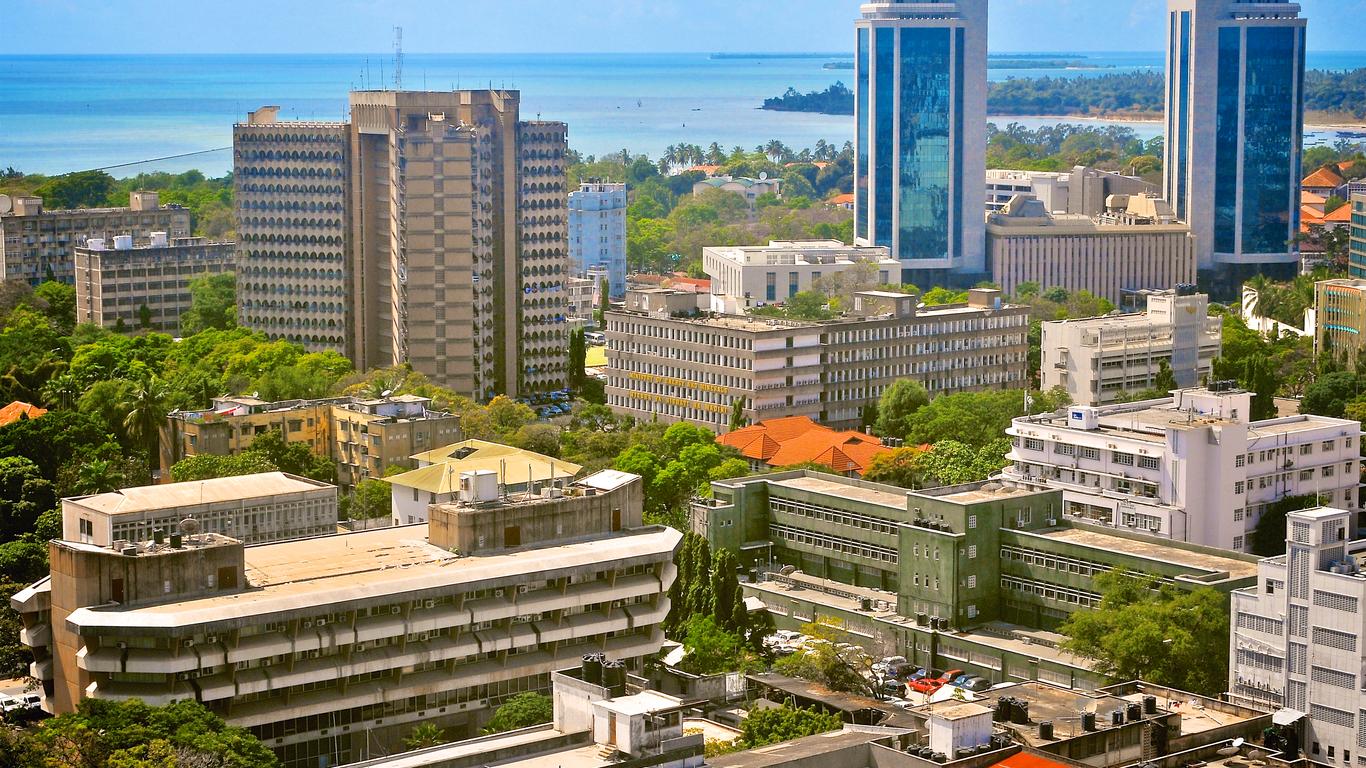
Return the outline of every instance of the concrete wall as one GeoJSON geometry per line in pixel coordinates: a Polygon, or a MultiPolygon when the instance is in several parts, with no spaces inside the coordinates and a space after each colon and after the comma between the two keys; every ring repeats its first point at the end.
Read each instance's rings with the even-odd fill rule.
{"type": "Polygon", "coordinates": [[[508,503],[501,503],[488,507],[437,505],[430,507],[429,541],[434,545],[466,554],[482,554],[495,552],[511,546],[532,546],[565,539],[598,535],[616,530],[637,527],[642,524],[643,482],[638,478],[610,492],[508,503]]]}

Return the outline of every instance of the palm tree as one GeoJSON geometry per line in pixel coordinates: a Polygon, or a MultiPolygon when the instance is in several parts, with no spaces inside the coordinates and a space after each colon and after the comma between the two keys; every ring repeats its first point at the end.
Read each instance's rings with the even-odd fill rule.
{"type": "Polygon", "coordinates": [[[404,745],[410,750],[414,750],[436,746],[445,743],[444,731],[433,723],[427,722],[415,726],[408,737],[404,739],[404,745]]]}
{"type": "Polygon", "coordinates": [[[788,149],[780,140],[775,139],[769,141],[763,148],[762,152],[776,163],[783,158],[788,149]]]}
{"type": "Polygon", "coordinates": [[[813,153],[814,158],[821,161],[827,161],[833,158],[834,154],[834,147],[823,139],[819,139],[816,144],[813,153]]]}
{"type": "Polygon", "coordinates": [[[129,393],[124,405],[125,412],[124,426],[131,440],[143,442],[146,448],[149,470],[155,473],[157,464],[158,442],[160,429],[166,418],[167,412],[166,403],[170,396],[170,391],[165,382],[155,376],[149,376],[136,383],[129,393]]]}
{"type": "Polygon", "coordinates": [[[95,494],[109,492],[117,489],[119,482],[119,474],[111,460],[94,460],[83,463],[78,470],[77,482],[81,494],[95,494]]]}
{"type": "Polygon", "coordinates": [[[725,160],[725,153],[721,146],[718,142],[713,142],[708,147],[705,158],[707,163],[717,165],[722,164],[725,160]]]}
{"type": "Polygon", "coordinates": [[[81,387],[75,376],[69,373],[64,373],[48,380],[42,388],[41,395],[44,402],[52,408],[63,410],[73,410],[82,393],[81,387]]]}

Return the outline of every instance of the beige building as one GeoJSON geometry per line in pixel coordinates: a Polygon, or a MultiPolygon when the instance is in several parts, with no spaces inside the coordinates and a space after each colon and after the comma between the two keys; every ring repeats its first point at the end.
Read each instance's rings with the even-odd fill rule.
{"type": "Polygon", "coordinates": [[[1196,282],[1195,242],[1188,226],[1171,220],[1165,204],[1152,198],[1116,196],[1110,200],[1110,213],[1094,218],[1082,215],[1051,215],[1036,197],[1021,194],[1015,197],[998,212],[987,216],[987,250],[992,277],[1008,295],[1014,294],[1022,283],[1036,283],[1042,290],[1058,287],[1071,291],[1085,290],[1120,305],[1126,293],[1147,289],[1169,289],[1177,285],[1196,282]]]}
{"type": "Polygon", "coordinates": [[[202,454],[233,455],[246,451],[257,436],[277,429],[288,443],[304,442],[317,455],[328,456],[336,462],[338,484],[348,489],[365,478],[382,478],[391,466],[417,467],[410,456],[460,440],[459,416],[431,409],[431,398],[403,395],[376,399],[352,397],[270,402],[251,397],[215,397],[211,409],[171,412],[160,438],[161,467],[164,472],[185,457],[202,454]]]}
{"type": "Polygon", "coordinates": [[[1169,366],[1178,388],[1195,387],[1212,375],[1214,360],[1220,356],[1222,345],[1221,318],[1208,316],[1208,297],[1187,284],[1174,290],[1147,295],[1147,312],[1042,323],[1041,380],[1043,389],[1065,388],[1075,404],[1092,406],[1113,403],[1123,394],[1131,394],[1155,387],[1163,362],[1169,366]]]}
{"type": "Polygon", "coordinates": [[[694,186],[693,190],[694,194],[700,194],[712,189],[716,189],[737,194],[743,197],[752,209],[755,205],[758,197],[769,193],[781,198],[781,179],[763,177],[758,179],[745,177],[715,176],[698,181],[694,186]]]}
{"type": "Polygon", "coordinates": [[[817,241],[772,241],[766,246],[707,247],[703,249],[703,268],[711,283],[712,311],[736,313],[761,305],[785,302],[799,292],[811,290],[815,282],[823,277],[827,278],[859,265],[869,271],[872,285],[886,285],[900,282],[901,263],[891,258],[889,248],[882,246],[848,246],[837,240],[817,241]]]}
{"type": "Polygon", "coordinates": [[[139,241],[149,239],[153,232],[165,232],[171,237],[189,237],[192,233],[191,212],[179,206],[160,206],[158,192],[138,191],[130,193],[130,207],[89,209],[44,210],[42,198],[0,196],[0,274],[6,280],[24,281],[33,287],[50,278],[70,284],[74,281],[74,249],[91,238],[104,238],[108,243],[120,236],[127,236],[139,241]]]}
{"type": "Polygon", "coordinates": [[[1028,311],[1026,307],[1001,304],[1000,291],[975,289],[966,304],[921,308],[913,295],[872,291],[856,293],[851,313],[833,320],[818,322],[735,315],[677,317],[655,292],[628,292],[625,310],[607,313],[608,368],[607,403],[615,411],[646,420],[693,422],[719,432],[727,431],[734,402],[739,401],[749,423],[790,416],[804,416],[836,428],[858,428],[861,409],[878,400],[885,388],[900,378],[916,379],[933,395],[992,389],[1019,388],[1026,386],[1028,311]]]}
{"type": "Polygon", "coordinates": [[[88,496],[62,499],[63,540],[121,549],[114,542],[152,541],[157,530],[167,536],[178,532],[178,525],[189,517],[197,521],[200,531],[231,536],[252,544],[318,536],[336,532],[338,513],[337,487],[328,484],[279,472],[130,488],[88,496]]]}
{"type": "Polygon", "coordinates": [[[1354,278],[1320,281],[1315,284],[1315,349],[1318,354],[1329,353],[1337,356],[1350,368],[1354,368],[1363,344],[1362,334],[1366,329],[1366,279],[1354,278]]]}
{"type": "Polygon", "coordinates": [[[417,723],[430,722],[455,739],[473,736],[498,705],[521,691],[549,692],[551,672],[578,664],[584,654],[598,653],[635,671],[660,648],[681,533],[663,527],[641,527],[643,491],[639,476],[614,473],[590,478],[556,498],[473,494],[454,504],[432,507],[430,525],[406,526],[251,547],[217,534],[194,535],[163,544],[141,541],[123,551],[67,540],[50,543],[51,578],[19,593],[10,604],[23,616],[24,636],[44,661],[39,667],[51,712],[71,712],[82,698],[118,701],[136,698],[156,706],[189,699],[201,703],[233,725],[248,729],[292,768],[343,763],[398,751],[417,723]]]}
{"type": "Polygon", "coordinates": [[[486,481],[491,478],[505,493],[539,492],[542,488],[563,490],[582,468],[578,465],[523,449],[480,440],[470,439],[412,456],[419,468],[383,480],[391,485],[391,519],[394,526],[428,522],[428,510],[433,505],[455,502],[473,474],[486,481]]]}
{"type": "Polygon", "coordinates": [[[170,240],[166,232],[153,232],[146,244],[135,244],[129,236],[117,236],[112,243],[101,238],[89,238],[85,244],[75,248],[76,322],[108,328],[124,327],[129,330],[142,328],[143,307],[147,308],[147,329],[177,334],[180,328],[180,316],[192,306],[190,286],[194,279],[234,270],[234,244],[230,242],[208,242],[201,238],[178,238],[170,240]]]}
{"type": "Polygon", "coordinates": [[[519,93],[501,90],[436,92],[367,91],[351,93],[351,121],[335,123],[279,123],[276,108],[264,107],[235,128],[241,269],[239,280],[241,324],[318,349],[335,349],[348,355],[361,369],[408,363],[442,385],[476,398],[560,388],[568,365],[563,284],[568,275],[565,161],[567,130],[563,123],[519,122],[519,93]]]}
{"type": "Polygon", "coordinates": [[[986,206],[988,214],[999,211],[1017,194],[1032,194],[1042,202],[1049,213],[1098,216],[1106,212],[1108,198],[1117,195],[1158,195],[1158,187],[1139,178],[1084,166],[1075,166],[1069,171],[1062,172],[991,169],[986,170],[986,206]]]}

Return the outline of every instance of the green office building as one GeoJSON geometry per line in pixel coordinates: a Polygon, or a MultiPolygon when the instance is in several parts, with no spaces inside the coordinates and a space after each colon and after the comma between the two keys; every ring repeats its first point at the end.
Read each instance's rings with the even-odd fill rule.
{"type": "Polygon", "coordinates": [[[714,546],[735,550],[753,577],[744,590],[764,601],[780,625],[789,628],[817,619],[839,625],[873,653],[900,654],[918,663],[965,669],[999,680],[1042,679],[1070,686],[1104,683],[1085,661],[1059,650],[1056,629],[1072,611],[1099,603],[1095,576],[1116,569],[1146,573],[1182,588],[1210,587],[1224,593],[1255,583],[1255,557],[1097,528],[1063,519],[1061,491],[1030,491],[990,482],[918,492],[805,470],[712,483],[713,498],[693,504],[691,526],[714,546]]]}

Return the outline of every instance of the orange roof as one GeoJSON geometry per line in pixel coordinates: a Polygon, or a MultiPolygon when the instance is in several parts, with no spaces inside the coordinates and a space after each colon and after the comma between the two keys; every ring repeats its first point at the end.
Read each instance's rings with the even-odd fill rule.
{"type": "Polygon", "coordinates": [[[688,171],[698,171],[706,173],[709,176],[715,175],[719,171],[722,166],[718,165],[696,165],[686,170],[688,171]]]}
{"type": "Polygon", "coordinates": [[[1327,198],[1321,195],[1308,191],[1301,191],[1301,205],[1309,205],[1322,204],[1326,202],[1327,198]]]}
{"type": "Polygon", "coordinates": [[[855,199],[853,193],[847,193],[834,196],[827,201],[829,204],[838,205],[853,204],[855,199]]]}
{"type": "Polygon", "coordinates": [[[821,463],[840,473],[855,472],[862,475],[874,456],[891,450],[881,444],[880,439],[855,431],[837,431],[816,423],[808,417],[800,416],[767,420],[717,437],[717,442],[736,448],[743,456],[774,466],[787,466],[806,463],[821,463]]]}
{"type": "Polygon", "coordinates": [[[699,289],[709,290],[711,283],[710,279],[700,278],[694,278],[686,276],[677,276],[670,281],[675,285],[692,285],[699,289]]]}
{"type": "Polygon", "coordinates": [[[808,162],[793,162],[785,163],[784,167],[793,167],[801,165],[812,165],[819,169],[823,169],[829,166],[830,163],[826,161],[812,161],[808,162]]]}
{"type": "Polygon", "coordinates": [[[1327,223],[1351,223],[1351,210],[1352,206],[1348,204],[1343,204],[1323,216],[1323,221],[1327,223]]]}
{"type": "Polygon", "coordinates": [[[1301,219],[1304,224],[1321,224],[1324,220],[1324,215],[1317,209],[1307,206],[1302,206],[1301,211],[1301,219]]]}
{"type": "Polygon", "coordinates": [[[1334,166],[1324,166],[1302,180],[1302,187],[1315,188],[1336,188],[1345,182],[1345,180],[1334,166]]]}
{"type": "Polygon", "coordinates": [[[1337,163],[1337,168],[1341,171],[1346,171],[1352,168],[1358,161],[1354,160],[1348,160],[1337,163]]]}
{"type": "Polygon", "coordinates": [[[1021,751],[992,765],[991,768],[1068,768],[1067,764],[1059,762],[1041,754],[1025,751],[1021,751]]]}
{"type": "Polygon", "coordinates": [[[41,417],[48,412],[47,410],[21,401],[15,401],[0,409],[0,426],[6,426],[23,418],[34,419],[41,417]]]}

